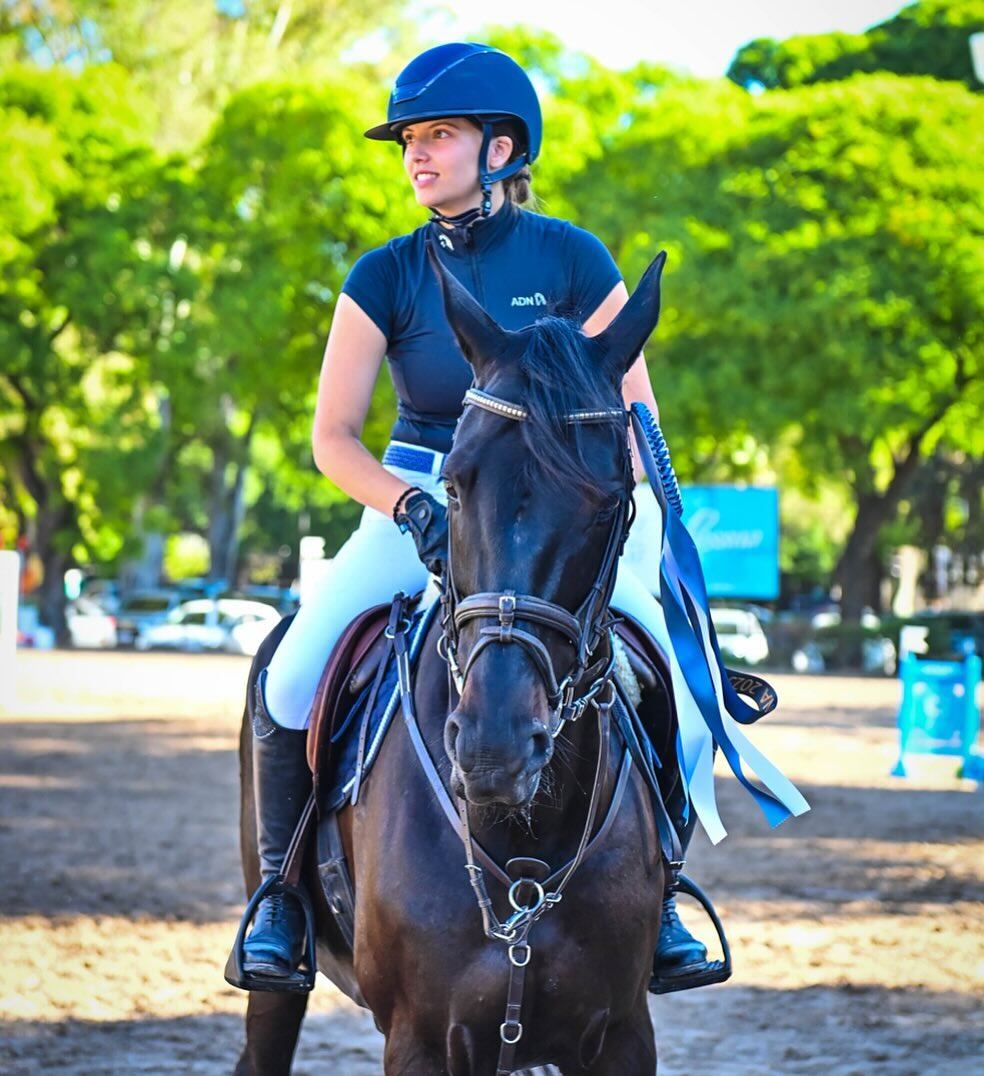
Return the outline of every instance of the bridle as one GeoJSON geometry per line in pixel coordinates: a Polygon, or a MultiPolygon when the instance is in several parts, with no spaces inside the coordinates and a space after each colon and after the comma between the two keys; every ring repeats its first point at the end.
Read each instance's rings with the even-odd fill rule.
{"type": "MultiPolygon", "coordinates": [[[[615,658],[613,649],[593,662],[592,657],[613,623],[609,610],[619,559],[635,512],[631,495],[631,459],[626,438],[624,465],[626,470],[625,495],[620,497],[598,572],[584,600],[574,613],[558,604],[533,595],[519,594],[511,590],[477,593],[462,598],[456,588],[450,551],[447,559],[443,592],[444,615],[438,649],[448,666],[459,696],[479,655],[492,644],[518,645],[528,653],[543,680],[551,713],[549,731],[555,739],[567,721],[575,721],[607,685],[610,691],[615,658]],[[555,630],[573,646],[576,655],[568,672],[559,679],[549,650],[540,638],[516,624],[517,619],[555,630]],[[458,657],[461,627],[473,620],[495,620],[479,629],[477,640],[462,664],[458,657]]],[[[470,388],[462,401],[518,423],[529,419],[528,409],[477,388],[470,388]]],[[[628,412],[618,407],[593,410],[574,410],[565,416],[568,424],[618,422],[628,427],[628,412]]]]}

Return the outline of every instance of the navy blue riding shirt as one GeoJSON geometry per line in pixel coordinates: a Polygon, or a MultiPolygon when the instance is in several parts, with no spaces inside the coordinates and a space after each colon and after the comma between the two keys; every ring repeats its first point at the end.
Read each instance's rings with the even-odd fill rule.
{"type": "Polygon", "coordinates": [[[473,379],[472,370],[462,354],[446,318],[439,285],[425,252],[428,235],[434,239],[444,264],[500,325],[509,330],[520,329],[547,313],[570,317],[583,324],[622,278],[609,252],[596,236],[565,221],[525,211],[508,201],[490,217],[475,221],[470,228],[447,229],[431,220],[415,230],[363,255],[353,267],[342,288],[374,322],[387,339],[387,357],[398,398],[398,415],[391,438],[444,453],[450,451],[455,425],[462,411],[462,400],[473,379]]]}

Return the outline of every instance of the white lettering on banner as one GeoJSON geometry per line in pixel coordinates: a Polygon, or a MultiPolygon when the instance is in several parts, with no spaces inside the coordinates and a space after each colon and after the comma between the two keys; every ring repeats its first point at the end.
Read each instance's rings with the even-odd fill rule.
{"type": "Polygon", "coordinates": [[[542,293],[537,292],[532,296],[516,296],[512,298],[511,306],[542,306],[546,305],[546,299],[542,293]]]}
{"type": "Polygon", "coordinates": [[[716,530],[722,514],[717,510],[709,507],[703,507],[694,512],[687,522],[687,527],[699,551],[716,551],[738,549],[749,550],[759,548],[764,542],[764,531],[760,529],[740,530],[716,530]]]}

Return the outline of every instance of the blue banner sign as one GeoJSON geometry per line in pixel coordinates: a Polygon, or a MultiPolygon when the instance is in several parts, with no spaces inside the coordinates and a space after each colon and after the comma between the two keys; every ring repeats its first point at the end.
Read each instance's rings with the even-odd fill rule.
{"type": "Polygon", "coordinates": [[[899,757],[892,775],[905,776],[905,755],[911,753],[960,756],[963,760],[962,775],[979,780],[981,758],[975,751],[980,728],[980,715],[976,698],[981,679],[982,661],[977,654],[968,655],[961,661],[925,660],[910,652],[902,659],[899,672],[903,693],[898,719],[900,738],[899,757]]]}
{"type": "Polygon", "coordinates": [[[778,491],[774,488],[745,488],[730,486],[682,486],[681,490],[683,505],[683,522],[693,539],[699,553],[709,598],[727,597],[769,600],[779,596],[779,516],[778,491]]]}

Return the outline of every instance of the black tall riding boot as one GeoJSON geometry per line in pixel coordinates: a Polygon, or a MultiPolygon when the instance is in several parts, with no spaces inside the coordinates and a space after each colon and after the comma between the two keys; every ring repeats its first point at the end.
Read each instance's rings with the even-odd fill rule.
{"type": "MultiPolygon", "coordinates": [[[[703,969],[707,964],[707,947],[691,934],[681,921],[676,909],[675,898],[681,866],[670,868],[665,888],[662,917],[654,963],[654,974],[659,980],[676,976],[688,976],[703,969]]],[[[685,857],[696,822],[696,813],[691,809],[688,822],[680,828],[680,844],[685,857]]]]}
{"type": "MultiPolygon", "coordinates": [[[[267,711],[263,694],[264,669],[258,678],[253,717],[253,774],[257,821],[257,841],[263,881],[281,873],[286,853],[311,790],[311,776],[306,753],[307,733],[277,726],[267,711]]],[[[277,981],[293,976],[303,955],[306,938],[306,919],[302,905],[296,898],[282,892],[275,892],[261,901],[255,916],[252,929],[244,941],[243,970],[250,975],[272,980],[269,989],[277,989],[277,981]]]]}

